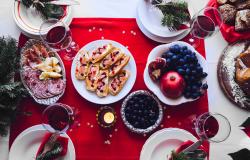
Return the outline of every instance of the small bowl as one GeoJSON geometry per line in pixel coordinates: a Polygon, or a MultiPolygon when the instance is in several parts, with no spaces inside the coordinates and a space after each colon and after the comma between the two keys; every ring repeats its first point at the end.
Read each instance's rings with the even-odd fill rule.
{"type": "Polygon", "coordinates": [[[157,97],[156,97],[152,94],[147,91],[143,90],[139,90],[134,92],[133,92],[127,96],[125,100],[123,101],[121,109],[121,116],[124,123],[127,128],[131,131],[135,133],[142,134],[146,134],[151,132],[157,128],[160,124],[163,118],[163,111],[162,106],[160,102],[157,97]],[[134,95],[146,95],[151,97],[157,102],[159,109],[159,113],[158,118],[155,123],[155,124],[145,129],[136,128],[127,121],[125,114],[125,109],[127,105],[127,103],[134,95]]]}
{"type": "MultiPolygon", "coordinates": [[[[204,72],[208,72],[206,61],[204,57],[198,52],[189,44],[185,42],[177,41],[175,42],[174,42],[167,44],[160,45],[154,48],[150,53],[148,57],[146,66],[144,72],[144,81],[148,89],[154,93],[163,103],[174,106],[189,102],[196,100],[200,98],[194,99],[188,99],[183,96],[180,97],[176,99],[172,99],[165,96],[160,89],[159,83],[158,82],[154,82],[150,77],[148,71],[148,66],[150,62],[154,61],[157,57],[161,57],[162,54],[168,50],[169,50],[170,47],[174,45],[187,46],[187,48],[196,53],[196,56],[198,60],[198,62],[202,67],[204,72]]],[[[204,78],[202,82],[204,83],[206,82],[206,78],[204,78]]]]}

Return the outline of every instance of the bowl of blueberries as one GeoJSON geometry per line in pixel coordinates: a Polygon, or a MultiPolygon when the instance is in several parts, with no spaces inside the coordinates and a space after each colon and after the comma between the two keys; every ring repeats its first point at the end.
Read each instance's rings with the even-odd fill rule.
{"type": "Polygon", "coordinates": [[[162,120],[163,116],[163,109],[161,104],[157,97],[150,93],[150,92],[143,90],[139,90],[134,92],[133,92],[125,98],[125,99],[122,104],[121,111],[121,116],[124,123],[127,128],[131,131],[140,134],[146,134],[151,132],[157,128],[160,124],[162,120]]]}
{"type": "Polygon", "coordinates": [[[208,87],[206,79],[208,74],[207,73],[207,67],[205,58],[199,53],[189,44],[185,42],[178,41],[167,44],[160,45],[154,48],[150,53],[148,57],[146,66],[144,72],[144,81],[148,89],[152,91],[163,103],[174,106],[179,105],[183,103],[190,102],[198,99],[204,95],[208,87]]]}

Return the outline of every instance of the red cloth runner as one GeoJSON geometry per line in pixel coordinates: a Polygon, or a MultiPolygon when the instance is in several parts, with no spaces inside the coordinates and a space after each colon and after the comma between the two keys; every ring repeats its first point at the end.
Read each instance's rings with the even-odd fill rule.
{"type": "MultiPolygon", "coordinates": [[[[106,130],[99,127],[96,121],[96,112],[100,106],[87,101],[78,94],[73,85],[70,76],[71,62],[64,61],[67,77],[67,84],[65,93],[59,102],[72,106],[80,110],[81,115],[79,127],[76,127],[72,132],[68,132],[74,144],[76,151],[76,160],[139,160],[140,152],[144,143],[148,136],[145,137],[133,134],[126,128],[121,119],[120,114],[121,101],[111,105],[116,110],[118,117],[117,122],[113,130],[106,130]],[[104,142],[110,142],[110,145],[104,142]]],[[[73,38],[79,45],[81,47],[92,41],[104,38],[116,41],[128,47],[135,59],[137,66],[137,79],[132,91],[143,89],[147,89],[143,80],[143,73],[148,55],[153,48],[159,44],[145,37],[138,27],[135,20],[130,18],[126,19],[102,18],[77,18],[72,21],[71,27],[73,38]],[[137,33],[132,35],[131,31],[137,33]]],[[[185,129],[193,133],[195,133],[190,124],[190,119],[196,115],[199,115],[208,111],[208,101],[206,95],[196,101],[173,107],[171,106],[166,106],[164,118],[162,126],[157,129],[172,127],[176,127],[185,129]]],[[[15,122],[12,124],[10,136],[10,145],[11,145],[16,136],[25,129],[33,125],[41,123],[41,113],[45,107],[35,103],[30,97],[22,102],[20,109],[21,111],[32,112],[32,116],[18,115],[15,122]]],[[[19,43],[22,47],[28,38],[21,34],[19,43]]],[[[205,55],[204,42],[203,41],[198,50],[204,57],[205,55]]],[[[205,145],[208,149],[208,144],[205,145]]]]}
{"type": "MultiPolygon", "coordinates": [[[[230,43],[231,43],[241,40],[246,40],[250,39],[250,31],[244,32],[237,32],[235,31],[235,27],[233,26],[228,25],[223,23],[221,27],[221,32],[225,40],[229,42],[230,43]]],[[[213,7],[218,8],[219,4],[218,6],[217,0],[210,0],[207,5],[208,6],[209,6],[213,7]]]]}
{"type": "MultiPolygon", "coordinates": [[[[53,160],[59,157],[65,156],[67,152],[68,148],[68,138],[60,136],[59,136],[56,141],[60,143],[62,145],[63,149],[61,153],[54,158],[50,160],[53,160]]],[[[52,133],[47,133],[49,134],[45,134],[45,136],[44,136],[40,146],[37,152],[36,156],[39,156],[43,151],[45,145],[49,140],[52,135],[52,133]]]]}

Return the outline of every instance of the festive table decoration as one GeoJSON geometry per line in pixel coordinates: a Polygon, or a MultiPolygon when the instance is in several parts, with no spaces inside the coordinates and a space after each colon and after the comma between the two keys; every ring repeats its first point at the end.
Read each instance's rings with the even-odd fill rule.
{"type": "Polygon", "coordinates": [[[17,47],[16,45],[17,43],[15,39],[8,37],[9,38],[4,37],[0,37],[0,135],[6,135],[7,132],[6,127],[9,126],[14,117],[15,117],[17,109],[17,106],[22,98],[27,96],[27,92],[20,81],[15,79],[14,81],[15,72],[16,73],[20,72],[19,71],[19,64],[20,56],[17,55],[17,47]]]}
{"type": "Polygon", "coordinates": [[[187,2],[183,1],[171,1],[167,3],[163,3],[162,0],[155,0],[151,3],[155,5],[155,7],[159,9],[162,13],[164,15],[161,21],[163,26],[166,26],[173,30],[178,30],[181,26],[183,24],[190,21],[190,15],[188,10],[188,6],[187,2]],[[162,3],[157,3],[157,1],[161,2],[162,3]],[[175,11],[179,10],[178,11],[178,12],[175,11]]]}
{"type": "MultiPolygon", "coordinates": [[[[60,102],[74,106],[81,111],[82,117],[80,121],[81,125],[72,131],[68,133],[74,144],[77,157],[77,160],[88,159],[101,160],[105,157],[112,157],[113,160],[127,159],[134,160],[138,160],[143,145],[146,140],[146,137],[130,133],[122,122],[119,115],[116,126],[112,131],[97,127],[96,114],[100,106],[94,103],[91,103],[81,97],[74,87],[72,81],[72,76],[67,76],[67,84],[65,93],[60,100],[60,102]],[[129,147],[133,145],[133,149],[129,147]]],[[[126,47],[133,55],[136,61],[137,71],[136,82],[132,90],[148,89],[147,88],[143,80],[143,71],[146,65],[148,53],[158,44],[146,38],[137,26],[135,19],[128,18],[75,18],[70,26],[72,33],[72,37],[79,45],[81,47],[95,40],[102,39],[111,39],[120,43],[126,47]]],[[[207,96],[203,96],[199,100],[189,103],[183,104],[181,108],[172,107],[166,106],[166,110],[164,112],[166,116],[162,122],[162,126],[167,127],[176,127],[185,129],[193,133],[195,133],[190,126],[186,124],[187,119],[182,117],[188,117],[195,114],[199,115],[200,114],[208,111],[208,105],[207,96]]],[[[13,123],[10,134],[10,146],[17,135],[30,126],[41,123],[41,105],[36,103],[31,99],[25,99],[20,106],[21,110],[32,112],[32,117],[26,117],[19,115],[15,123],[13,123]]],[[[120,112],[122,101],[111,104],[116,113],[120,112]]],[[[64,61],[66,72],[67,75],[70,75],[71,71],[71,63],[64,61]]],[[[20,48],[24,45],[28,38],[23,35],[21,35],[19,42],[20,48]]],[[[200,43],[202,44],[197,50],[205,57],[204,43],[200,43]]],[[[209,147],[205,142],[205,146],[208,150],[209,147]]],[[[92,94],[97,97],[93,92],[92,94]]]]}
{"type": "Polygon", "coordinates": [[[99,125],[104,128],[112,128],[110,127],[114,126],[115,123],[117,118],[116,114],[113,108],[106,106],[102,107],[98,110],[98,111],[96,115],[96,118],[99,125]]]}
{"type": "Polygon", "coordinates": [[[47,3],[52,0],[21,0],[21,1],[25,7],[30,8],[30,7],[34,7],[45,19],[52,18],[57,18],[57,19],[63,16],[64,14],[64,10],[63,6],[52,4],[47,3]]]}
{"type": "Polygon", "coordinates": [[[250,117],[248,117],[245,122],[242,123],[240,127],[243,127],[242,131],[243,130],[250,138],[250,117]]]}
{"type": "Polygon", "coordinates": [[[242,149],[236,152],[228,154],[230,155],[228,156],[231,156],[233,160],[245,160],[249,159],[250,155],[250,151],[248,149],[244,148],[245,149],[242,149]]]}

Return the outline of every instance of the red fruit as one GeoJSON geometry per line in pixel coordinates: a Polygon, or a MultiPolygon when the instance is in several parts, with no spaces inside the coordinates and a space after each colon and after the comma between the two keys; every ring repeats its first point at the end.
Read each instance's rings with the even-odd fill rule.
{"type": "Polygon", "coordinates": [[[185,82],[183,78],[179,73],[172,71],[170,71],[163,75],[160,82],[160,88],[162,92],[163,92],[166,97],[173,98],[177,98],[181,96],[185,88],[185,82]]]}
{"type": "Polygon", "coordinates": [[[166,65],[166,60],[162,58],[158,57],[157,56],[156,60],[151,62],[148,67],[148,72],[150,77],[153,81],[157,81],[161,76],[162,75],[162,71],[166,65]]]}

